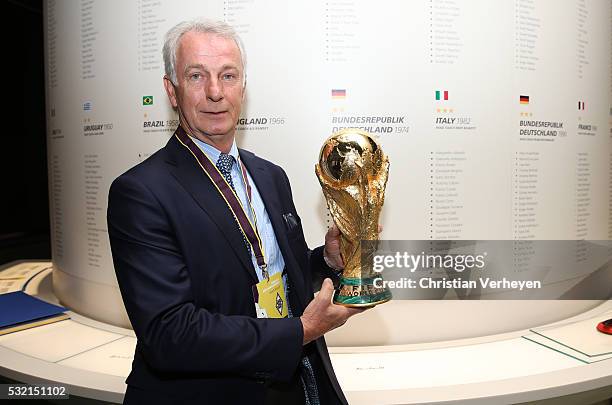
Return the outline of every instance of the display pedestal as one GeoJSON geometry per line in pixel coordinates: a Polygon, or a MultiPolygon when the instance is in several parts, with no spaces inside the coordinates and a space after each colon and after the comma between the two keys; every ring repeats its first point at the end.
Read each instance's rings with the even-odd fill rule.
{"type": "MultiPolygon", "coordinates": [[[[500,335],[433,343],[374,347],[330,347],[331,358],[341,385],[350,403],[354,405],[366,404],[461,403],[479,404],[500,403],[518,403],[555,399],[555,404],[579,404],[590,403],[612,397],[612,359],[589,364],[521,337],[530,334],[528,329],[500,335]]],[[[133,331],[98,322],[70,312],[71,319],[7,335],[0,337],[0,375],[13,380],[29,383],[56,383],[66,385],[71,395],[114,403],[121,403],[126,386],[124,381],[130,370],[136,340],[133,331]]],[[[0,270],[0,275],[22,273],[23,277],[12,284],[11,289],[21,289],[25,284],[25,291],[48,301],[58,303],[52,292],[50,262],[14,262],[0,270]]],[[[609,313],[612,309],[612,301],[607,301],[597,307],[562,322],[577,321],[609,313]]]]}

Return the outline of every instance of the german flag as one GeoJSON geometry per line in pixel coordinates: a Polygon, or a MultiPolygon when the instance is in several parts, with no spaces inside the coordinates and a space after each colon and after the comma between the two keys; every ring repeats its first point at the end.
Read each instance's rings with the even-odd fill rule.
{"type": "Polygon", "coordinates": [[[520,95],[520,104],[529,104],[529,96],[525,95],[520,95]]]}
{"type": "Polygon", "coordinates": [[[346,98],[346,89],[332,89],[331,92],[332,99],[342,99],[346,98]]]}

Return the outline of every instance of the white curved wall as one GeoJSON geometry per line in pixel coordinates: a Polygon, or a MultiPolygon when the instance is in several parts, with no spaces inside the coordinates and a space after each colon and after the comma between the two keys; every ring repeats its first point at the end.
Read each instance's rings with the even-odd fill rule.
{"type": "MultiPolygon", "coordinates": [[[[420,2],[336,0],[297,2],[254,0],[181,1],[159,0],[86,0],[76,1],[47,0],[46,11],[47,107],[54,274],[54,287],[61,300],[76,311],[114,324],[127,325],[112,266],[105,219],[107,193],[111,180],[164,145],[177,123],[162,88],[161,48],[163,33],[175,23],[198,15],[224,19],[239,29],[249,53],[247,103],[238,132],[239,144],[283,166],[292,180],[293,191],[310,245],[321,243],[326,225],[325,205],[313,168],[322,141],[341,126],[362,126],[377,135],[392,164],[382,219],[385,239],[608,239],[612,236],[611,127],[611,2],[604,0],[547,1],[541,0],[487,1],[437,0],[420,2]],[[344,90],[344,96],[332,98],[332,89],[344,90]],[[529,104],[522,104],[519,96],[529,96],[529,104]],[[142,102],[152,95],[153,105],[142,102]]],[[[492,322],[504,304],[441,302],[418,304],[418,316],[401,315],[414,312],[412,302],[396,302],[375,310],[378,317],[400,318],[415,329],[426,328],[432,314],[446,314],[463,327],[456,336],[493,333],[502,330],[492,322]],[[464,305],[481,306],[477,320],[462,309],[464,305]]],[[[526,317],[524,310],[517,311],[514,326],[523,327],[572,314],[594,302],[550,303],[526,317]]],[[[410,341],[415,337],[402,329],[386,342],[410,341]]],[[[370,338],[353,342],[376,345],[386,341],[374,332],[370,338]]],[[[341,333],[357,337],[362,329],[348,325],[341,333]]],[[[508,309],[524,304],[510,302],[508,309]]]]}

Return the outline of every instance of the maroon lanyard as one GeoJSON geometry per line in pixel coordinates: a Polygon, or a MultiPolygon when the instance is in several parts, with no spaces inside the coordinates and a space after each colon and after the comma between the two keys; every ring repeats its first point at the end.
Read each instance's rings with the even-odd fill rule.
{"type": "MultiPolygon", "coordinates": [[[[252,192],[250,184],[248,180],[247,171],[246,173],[246,168],[243,163],[241,159],[238,159],[240,165],[243,178],[243,181],[246,186],[247,195],[249,203],[252,204],[252,192]]],[[[256,220],[255,218],[255,222],[257,222],[256,220]]]]}
{"type": "MultiPolygon", "coordinates": [[[[241,202],[234,191],[230,186],[214,164],[191,139],[187,134],[183,128],[179,126],[174,134],[182,145],[186,147],[194,157],[204,172],[212,182],[225,201],[228,207],[233,214],[238,223],[250,246],[264,277],[269,278],[267,267],[265,260],[263,245],[256,227],[251,222],[246,214],[241,202]]],[[[248,182],[244,164],[240,162],[243,177],[246,185],[249,201],[251,201],[251,188],[248,182]]]]}

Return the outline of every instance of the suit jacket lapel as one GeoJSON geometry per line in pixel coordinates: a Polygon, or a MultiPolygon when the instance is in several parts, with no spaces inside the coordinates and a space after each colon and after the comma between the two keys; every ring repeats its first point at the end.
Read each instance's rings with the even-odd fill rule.
{"type": "Polygon", "coordinates": [[[305,307],[306,300],[304,295],[305,289],[303,276],[292,250],[289,245],[284,221],[282,217],[283,212],[279,196],[281,195],[274,182],[273,174],[267,169],[262,160],[256,158],[256,156],[248,151],[240,150],[240,158],[244,163],[258,190],[261,196],[272,224],[275,235],[285,262],[290,282],[292,286],[291,290],[295,293],[302,307],[305,307]]]}
{"type": "Polygon", "coordinates": [[[227,240],[241,261],[243,266],[256,284],[258,280],[252,261],[245,246],[243,237],[233,216],[226,203],[207,176],[198,165],[195,159],[184,146],[179,143],[175,136],[171,137],[166,147],[168,154],[168,161],[171,173],[207,214],[227,240]]]}

